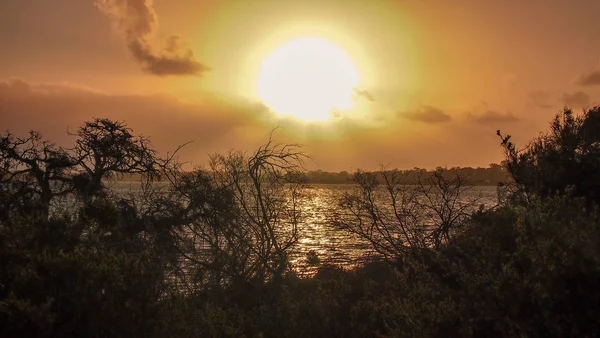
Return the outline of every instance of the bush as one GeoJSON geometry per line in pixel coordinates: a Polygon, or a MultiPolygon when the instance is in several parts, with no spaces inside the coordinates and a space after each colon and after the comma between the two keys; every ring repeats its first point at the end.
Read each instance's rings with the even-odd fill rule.
{"type": "Polygon", "coordinates": [[[82,126],[75,151],[63,149],[43,140],[37,132],[24,139],[6,133],[0,140],[0,337],[42,336],[131,337],[312,337],[581,336],[600,335],[600,235],[597,182],[600,170],[599,107],[576,117],[568,109],[555,118],[549,131],[518,152],[508,136],[501,138],[508,158],[505,163],[516,185],[512,197],[492,209],[472,211],[477,200],[462,200],[461,194],[468,188],[461,177],[446,177],[440,171],[421,179],[411,190],[402,185],[400,172],[384,170],[377,174],[357,172],[358,190],[345,196],[341,204],[350,215],[337,214],[336,225],[370,242],[381,256],[350,270],[321,264],[313,252],[308,258],[319,270],[313,278],[300,279],[289,269],[288,254],[297,239],[297,228],[301,218],[296,205],[303,154],[294,147],[276,145],[270,141],[250,156],[238,152],[213,156],[210,169],[184,172],[172,158],[158,159],[146,139],[137,137],[123,124],[99,119],[82,126]],[[134,175],[143,177],[138,196],[119,195],[106,189],[105,182],[119,175],[134,175]],[[168,190],[154,182],[160,177],[169,181],[168,190]]]}
{"type": "Polygon", "coordinates": [[[568,190],[576,197],[583,197],[587,202],[588,206],[600,202],[600,106],[585,111],[582,115],[574,115],[570,109],[566,109],[555,117],[550,126],[550,130],[528,144],[524,149],[518,150],[510,140],[510,135],[503,136],[498,132],[502,139],[502,145],[506,154],[505,164],[518,187],[520,192],[526,195],[551,196],[557,193],[563,194],[568,190]]]}

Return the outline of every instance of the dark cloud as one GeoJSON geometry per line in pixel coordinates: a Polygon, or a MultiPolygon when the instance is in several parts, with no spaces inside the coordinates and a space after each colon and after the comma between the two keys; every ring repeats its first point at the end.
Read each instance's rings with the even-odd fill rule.
{"type": "Polygon", "coordinates": [[[588,106],[590,102],[590,96],[582,91],[578,91],[570,94],[568,93],[563,94],[562,99],[563,103],[567,106],[572,107],[576,107],[576,108],[588,106]]]}
{"type": "Polygon", "coordinates": [[[533,91],[529,91],[528,96],[532,103],[537,107],[541,108],[546,109],[554,107],[554,104],[551,102],[555,100],[554,99],[549,91],[537,90],[533,91]]]}
{"type": "Polygon", "coordinates": [[[437,108],[430,106],[421,106],[420,108],[412,111],[401,113],[400,116],[407,119],[431,124],[443,123],[451,121],[452,117],[443,111],[437,108]]]}
{"type": "Polygon", "coordinates": [[[158,19],[151,0],[93,0],[96,7],[109,18],[124,35],[128,46],[133,56],[142,66],[145,71],[158,76],[175,75],[199,75],[208,70],[206,66],[194,59],[193,52],[182,41],[179,36],[170,36],[162,49],[152,46],[149,40],[158,27],[158,19]]]}
{"type": "Polygon", "coordinates": [[[164,95],[112,95],[74,84],[35,84],[20,80],[0,81],[0,129],[8,129],[17,134],[25,133],[29,130],[39,130],[49,139],[63,145],[70,145],[73,139],[66,133],[68,129],[72,131],[86,121],[96,117],[103,117],[127,122],[135,131],[151,137],[153,144],[161,151],[169,151],[186,142],[193,141],[182,153],[186,158],[193,159],[203,158],[208,152],[223,151],[229,148],[240,148],[244,146],[245,130],[267,130],[272,123],[270,113],[262,104],[249,102],[242,99],[206,94],[202,104],[184,103],[172,97],[164,95]]]}
{"type": "Polygon", "coordinates": [[[476,122],[481,124],[498,123],[506,123],[519,121],[520,119],[513,114],[509,112],[503,114],[493,110],[488,110],[484,112],[479,114],[469,114],[472,119],[476,122]]]}
{"type": "Polygon", "coordinates": [[[596,86],[600,85],[600,69],[598,69],[582,75],[577,83],[584,86],[596,86]]]}

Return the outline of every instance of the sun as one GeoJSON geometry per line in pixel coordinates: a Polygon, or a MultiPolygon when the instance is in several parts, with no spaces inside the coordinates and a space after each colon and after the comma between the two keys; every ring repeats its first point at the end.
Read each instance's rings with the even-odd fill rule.
{"type": "Polygon", "coordinates": [[[257,82],[257,91],[259,96],[270,109],[279,114],[292,116],[305,121],[324,121],[330,118],[332,109],[343,110],[353,107],[352,96],[355,88],[359,86],[360,78],[357,70],[353,62],[346,52],[331,42],[320,38],[305,37],[292,40],[279,46],[262,60],[257,82]]]}

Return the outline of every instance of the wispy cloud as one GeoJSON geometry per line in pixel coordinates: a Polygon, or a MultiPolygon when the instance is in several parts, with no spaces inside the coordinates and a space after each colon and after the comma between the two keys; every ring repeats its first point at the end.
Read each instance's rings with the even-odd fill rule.
{"type": "Polygon", "coordinates": [[[167,39],[163,48],[158,48],[150,43],[150,38],[158,28],[158,17],[154,8],[152,0],[94,0],[95,6],[103,13],[108,16],[117,28],[124,36],[130,51],[135,59],[142,65],[144,71],[158,76],[175,75],[199,75],[208,70],[206,66],[195,60],[192,50],[186,47],[179,36],[172,36],[167,39]]]}
{"type": "Polygon", "coordinates": [[[578,84],[584,86],[600,86],[600,68],[591,71],[583,74],[578,80],[578,84]]]}
{"type": "Polygon", "coordinates": [[[551,103],[556,100],[555,99],[549,91],[539,90],[535,90],[528,92],[528,96],[531,102],[537,107],[541,108],[546,109],[554,107],[555,106],[551,103]]]}
{"type": "Polygon", "coordinates": [[[576,108],[587,106],[590,102],[590,96],[584,92],[580,91],[576,91],[578,92],[571,93],[567,93],[563,94],[562,99],[563,103],[568,106],[573,107],[578,107],[576,108]]]}
{"type": "Polygon", "coordinates": [[[412,111],[404,112],[399,113],[399,116],[410,120],[422,122],[424,123],[435,124],[448,122],[452,120],[452,117],[440,109],[430,106],[424,105],[417,109],[412,111]]]}

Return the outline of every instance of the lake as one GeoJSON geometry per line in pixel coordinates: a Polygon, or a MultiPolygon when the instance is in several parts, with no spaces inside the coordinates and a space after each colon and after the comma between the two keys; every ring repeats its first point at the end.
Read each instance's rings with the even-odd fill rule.
{"type": "MultiPolygon", "coordinates": [[[[299,239],[292,251],[290,259],[293,269],[300,274],[310,274],[316,269],[309,265],[306,257],[310,251],[314,251],[318,256],[321,263],[337,265],[348,267],[363,261],[373,253],[369,245],[336,228],[331,224],[330,219],[335,211],[339,210],[338,203],[344,193],[357,189],[358,185],[348,184],[312,184],[303,189],[298,202],[302,213],[302,222],[299,226],[299,239]]],[[[466,198],[478,196],[478,205],[482,204],[486,207],[491,207],[497,204],[497,191],[496,186],[471,186],[467,192],[466,198]]],[[[120,182],[110,187],[121,192],[130,191],[139,189],[139,183],[120,182]]]]}
{"type": "MultiPolygon", "coordinates": [[[[351,266],[362,261],[372,253],[369,245],[352,237],[340,230],[334,228],[329,219],[334,211],[338,208],[338,201],[343,194],[357,188],[357,185],[344,184],[336,185],[314,184],[305,190],[299,202],[303,215],[303,222],[299,229],[299,240],[294,249],[291,259],[294,270],[301,272],[311,272],[314,268],[309,266],[306,257],[307,253],[314,249],[322,263],[346,266],[351,266]]],[[[497,188],[493,186],[472,186],[466,193],[467,197],[478,196],[478,205],[482,204],[487,208],[497,204],[497,188]]]]}

